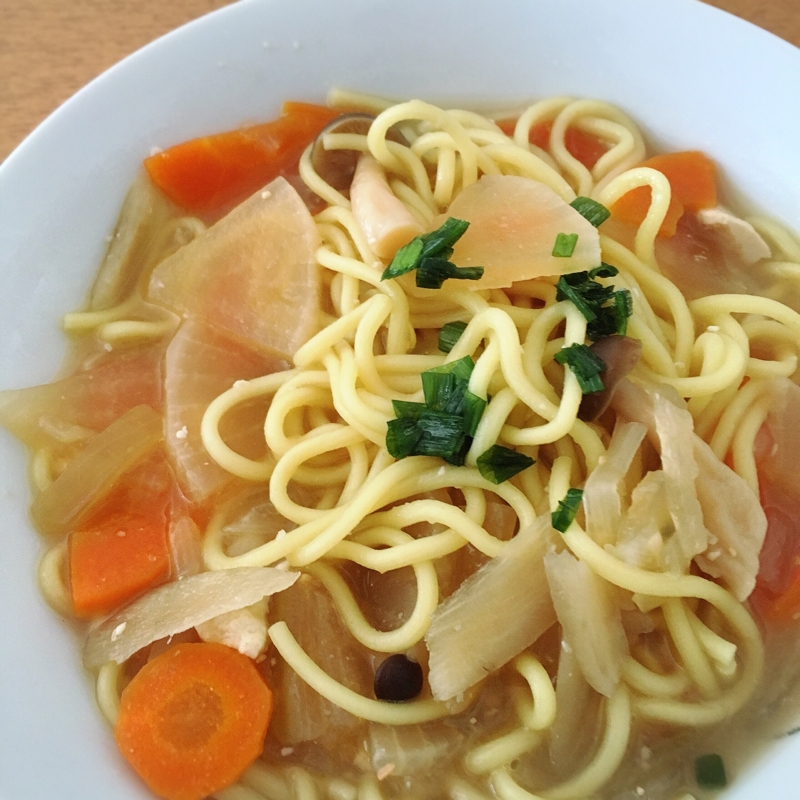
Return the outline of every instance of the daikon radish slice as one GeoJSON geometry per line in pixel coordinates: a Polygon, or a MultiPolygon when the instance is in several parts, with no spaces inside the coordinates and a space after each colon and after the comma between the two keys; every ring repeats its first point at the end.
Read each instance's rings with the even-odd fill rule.
{"type": "Polygon", "coordinates": [[[590,269],[601,264],[601,256],[598,231],[594,226],[547,186],[530,178],[506,176],[484,176],[459,194],[448,209],[448,216],[467,220],[471,226],[455,245],[451,261],[459,267],[483,266],[485,271],[481,280],[464,282],[466,287],[472,290],[509,287],[513,282],[540,277],[555,276],[590,269]],[[560,257],[551,255],[559,233],[579,235],[572,256],[560,257]]]}

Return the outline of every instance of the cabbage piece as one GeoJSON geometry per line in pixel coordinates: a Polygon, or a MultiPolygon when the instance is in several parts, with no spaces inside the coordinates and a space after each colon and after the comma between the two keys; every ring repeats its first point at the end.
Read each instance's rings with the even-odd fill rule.
{"type": "Polygon", "coordinates": [[[709,446],[699,438],[694,438],[694,454],[701,473],[696,482],[698,498],[702,508],[705,523],[711,535],[711,543],[708,549],[694,558],[699,566],[708,574],[723,581],[740,601],[744,601],[752,592],[759,569],[759,556],[766,534],[767,520],[758,498],[743,478],[718,459],[709,446]]]}
{"type": "Polygon", "coordinates": [[[121,476],[148,456],[163,439],[162,419],[150,406],[142,405],[132,409],[91,439],[87,445],[69,464],[53,483],[36,497],[31,507],[31,514],[39,530],[48,534],[64,534],[73,527],[107,495],[121,476]]]}
{"type": "Polygon", "coordinates": [[[245,567],[202,573],[159,587],[111,616],[89,634],[84,646],[82,656],[84,665],[91,670],[109,661],[122,663],[138,650],[156,640],[174,635],[226,613],[249,606],[265,597],[287,589],[298,579],[299,573],[265,567],[245,567]]]}
{"type": "Polygon", "coordinates": [[[708,545],[708,533],[703,521],[703,513],[698,498],[695,484],[699,471],[695,460],[693,443],[696,438],[693,428],[693,420],[688,411],[679,408],[659,393],[653,399],[656,430],[661,444],[661,461],[665,476],[665,488],[667,503],[675,528],[675,534],[666,542],[664,556],[665,566],[675,572],[685,572],[694,556],[704,551],[708,545]]]}
{"type": "Polygon", "coordinates": [[[644,569],[657,570],[662,569],[662,553],[665,537],[673,533],[673,526],[666,498],[665,485],[665,476],[662,470],[655,470],[646,474],[632,492],[630,505],[623,515],[617,541],[613,549],[620,558],[630,564],[644,569]]]}
{"type": "Polygon", "coordinates": [[[587,478],[584,489],[583,502],[588,534],[596,541],[601,544],[613,543],[617,537],[621,519],[621,500],[618,486],[625,476],[646,433],[646,427],[638,422],[616,424],[605,456],[587,478]]]}
{"type": "Polygon", "coordinates": [[[158,232],[163,231],[174,211],[174,207],[142,171],[128,190],[105,256],[91,288],[89,306],[91,310],[109,309],[121,302],[132,293],[139,278],[152,265],[154,246],[158,241],[158,232]]]}
{"type": "Polygon", "coordinates": [[[797,469],[797,459],[800,452],[800,387],[789,379],[781,377],[772,380],[770,389],[773,399],[766,423],[767,428],[772,440],[772,447],[759,462],[759,467],[769,483],[795,500],[800,502],[800,473],[797,469]]]}
{"type": "Polygon", "coordinates": [[[536,641],[556,620],[543,565],[543,557],[549,545],[550,515],[546,513],[518,533],[497,555],[463,583],[458,590],[440,604],[432,616],[431,625],[425,637],[430,655],[429,683],[434,697],[440,701],[455,697],[513,658],[536,641]]]}
{"type": "Polygon", "coordinates": [[[470,227],[455,245],[451,261],[460,267],[483,266],[485,271],[480,281],[464,281],[470,290],[507,287],[516,281],[588,270],[600,264],[601,256],[598,231],[594,226],[545,184],[526,177],[506,175],[484,176],[475,183],[464,189],[450,205],[447,215],[470,222],[470,227]],[[575,250],[570,257],[554,257],[552,253],[558,233],[579,234],[575,250]]]}
{"type": "Polygon", "coordinates": [[[622,624],[620,610],[614,598],[610,585],[568,551],[546,553],[544,560],[544,566],[556,615],[562,627],[564,640],[574,653],[583,674],[591,687],[604,696],[611,697],[619,682],[623,663],[628,654],[628,641],[622,624]]]}
{"type": "MultiPolygon", "coordinates": [[[[666,568],[677,573],[684,573],[695,556],[707,548],[709,539],[695,485],[699,472],[694,456],[694,433],[692,417],[686,409],[679,407],[680,399],[670,400],[665,389],[644,389],[624,379],[619,385],[611,405],[625,419],[639,422],[647,427],[649,437],[659,451],[662,464],[664,494],[674,528],[674,535],[664,537],[663,563],[666,568]]],[[[662,525],[662,533],[669,533],[662,525]]]]}

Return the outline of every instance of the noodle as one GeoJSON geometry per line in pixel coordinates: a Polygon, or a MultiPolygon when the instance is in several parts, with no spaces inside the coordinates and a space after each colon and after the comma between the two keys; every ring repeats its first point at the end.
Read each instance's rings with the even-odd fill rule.
{"type": "MultiPolygon", "coordinates": [[[[619,404],[593,421],[580,416],[585,393],[578,373],[558,360],[566,348],[591,344],[588,316],[545,275],[478,291],[455,279],[438,292],[416,286],[411,275],[382,280],[385,264],[361,224],[356,200],[317,174],[310,147],[299,161],[299,177],[326,205],[314,218],[323,296],[315,332],[294,354],[291,369],[239,380],[208,403],[199,429],[204,450],[235,487],[256,484],[278,524],[253,527],[239,509],[246,493],[227,491],[209,511],[202,542],[202,570],[275,566],[297,570],[341,623],[343,637],[369,665],[392,653],[408,653],[428,670],[432,619],[506,551],[510,541],[551,513],[608,458],[616,421],[627,417],[619,404]],[[448,369],[464,358],[473,364],[466,389],[486,405],[457,466],[425,453],[395,460],[386,449],[398,402],[425,405],[420,373],[448,369]],[[362,584],[366,581],[400,581],[413,599],[388,623],[367,605],[362,584]],[[500,484],[488,479],[481,458],[497,444],[536,462],[500,484]],[[251,408],[259,409],[264,451],[243,449],[230,432],[234,420],[251,408]],[[464,328],[447,354],[431,344],[437,331],[456,321],[464,328]]],[[[290,759],[269,738],[264,755],[235,784],[216,793],[218,800],[431,798],[524,800],[603,797],[608,786],[622,786],[632,744],[660,729],[693,729],[732,720],[756,698],[765,670],[765,639],[733,581],[700,575],[693,558],[710,554],[715,538],[695,547],[677,569],[666,554],[681,534],[659,522],[659,508],[677,514],[661,481],[670,481],[669,448],[658,444],[665,428],[656,404],[642,415],[651,437],[639,433],[612,492],[618,531],[594,529],[582,510],[560,535],[547,526],[544,587],[589,575],[576,589],[610,607],[607,630],[586,631],[586,640],[621,632],[611,693],[598,690],[586,661],[602,645],[588,641],[574,652],[595,703],[600,733],[567,775],[548,763],[552,734],[567,712],[554,684],[559,659],[553,641],[569,644],[571,622],[557,601],[550,633],[524,644],[479,686],[437,699],[429,690],[404,704],[375,699],[328,672],[315,654],[307,646],[271,603],[267,615],[269,659],[347,716],[360,731],[357,765],[337,776],[307,741],[290,759]],[[444,721],[461,744],[446,753],[437,788],[425,787],[422,774],[393,774],[399,765],[370,761],[367,723],[431,731],[444,721]],[[497,722],[476,721],[496,701],[497,722]]],[[[376,111],[368,133],[327,133],[325,147],[371,155],[386,174],[388,190],[419,226],[434,230],[453,202],[485,176],[514,176],[540,182],[567,204],[580,195],[610,207],[631,191],[647,186],[652,199],[641,223],[626,230],[609,224],[598,233],[603,265],[619,273],[593,280],[631,298],[627,335],[642,344],[630,381],[680,408],[720,462],[726,461],[756,503],[762,474],[756,456],[759,433],[779,405],[780,387],[797,373],[800,314],[780,300],[800,273],[800,243],[771,219],[750,220],[770,249],[771,296],[720,293],[688,297],[663,263],[660,232],[674,191],[663,173],[644,165],[645,141],[633,121],[608,103],[558,96],[523,109],[511,130],[476,112],[445,110],[416,99],[398,104],[338,91],[331,103],[376,111]],[[588,166],[572,153],[569,138],[575,130],[603,144],[603,153],[588,166]],[[550,126],[545,148],[531,142],[541,125],[550,126]]],[[[179,321],[146,295],[150,271],[184,242],[205,236],[202,222],[183,217],[168,224],[150,250],[129,294],[65,316],[64,329],[75,339],[92,336],[120,351],[170,339],[179,321]]],[[[39,565],[39,585],[47,601],[62,614],[71,614],[66,538],[52,543],[39,565]]],[[[111,725],[119,709],[119,694],[138,667],[132,662],[102,666],[97,675],[97,702],[111,725]]],[[[69,442],[39,447],[31,464],[37,491],[46,491],[70,457],[69,442]]],[[[484,647],[478,630],[473,648],[484,647]]]]}

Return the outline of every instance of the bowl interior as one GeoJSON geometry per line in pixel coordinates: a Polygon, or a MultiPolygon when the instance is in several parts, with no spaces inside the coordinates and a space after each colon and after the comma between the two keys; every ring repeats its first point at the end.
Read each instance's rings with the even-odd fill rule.
{"type": "MultiPolygon", "coordinates": [[[[581,0],[435,0],[348,0],[334,4],[307,0],[242,0],[148,45],[89,85],[37,129],[0,168],[0,275],[0,389],[48,381],[65,351],[58,317],[81,304],[127,186],[151,148],[274,116],[285,98],[323,100],[330,86],[339,85],[397,98],[419,97],[441,103],[493,108],[518,106],[527,100],[560,94],[607,99],[632,114],[656,147],[704,149],[719,162],[728,190],[796,228],[800,228],[800,92],[800,50],[697,0],[645,3],[635,0],[590,5],[581,0]]],[[[18,799],[134,800],[149,797],[131,777],[94,705],[91,683],[82,672],[75,635],[39,599],[33,577],[40,546],[27,517],[26,453],[5,431],[0,430],[0,515],[6,529],[0,565],[0,796],[18,799]]],[[[797,796],[790,777],[800,750],[800,739],[781,742],[727,794],[731,800],[764,796],[784,800],[797,796]]]]}

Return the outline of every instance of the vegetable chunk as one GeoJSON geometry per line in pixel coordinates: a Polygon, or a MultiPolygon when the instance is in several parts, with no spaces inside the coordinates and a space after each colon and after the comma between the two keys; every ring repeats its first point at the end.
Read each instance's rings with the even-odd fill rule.
{"type": "Polygon", "coordinates": [[[165,800],[199,800],[232,784],[261,751],[272,713],[273,695],[251,660],[231,648],[214,643],[191,643],[174,646],[147,664],[134,678],[122,693],[115,735],[120,751],[153,791],[165,800]]]}
{"type": "Polygon", "coordinates": [[[430,653],[429,682],[435,699],[445,700],[455,697],[513,658],[537,640],[556,620],[545,572],[543,558],[549,545],[550,517],[547,513],[511,540],[498,555],[481,568],[437,608],[425,639],[430,653]]]}
{"type": "Polygon", "coordinates": [[[320,279],[314,255],[319,242],[313,219],[297,193],[285,179],[278,178],[244,202],[224,218],[159,265],[152,274],[149,290],[151,299],[168,306],[185,316],[201,320],[254,350],[289,360],[297,349],[316,331],[320,279]]]}
{"type": "Polygon", "coordinates": [[[455,245],[451,261],[461,267],[484,266],[484,273],[480,280],[470,282],[467,288],[477,290],[508,287],[515,281],[588,270],[602,263],[598,231],[592,224],[547,186],[528,177],[507,176],[484,176],[459,194],[448,210],[448,215],[470,222],[469,229],[455,245]],[[571,255],[565,257],[553,256],[553,249],[559,234],[577,234],[578,238],[571,255]]]}

